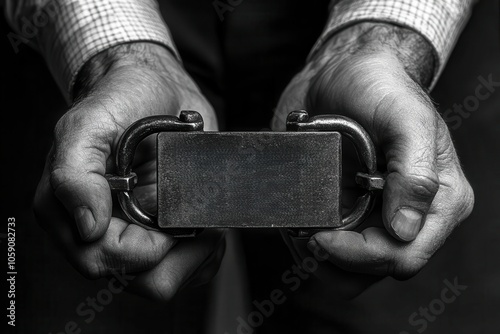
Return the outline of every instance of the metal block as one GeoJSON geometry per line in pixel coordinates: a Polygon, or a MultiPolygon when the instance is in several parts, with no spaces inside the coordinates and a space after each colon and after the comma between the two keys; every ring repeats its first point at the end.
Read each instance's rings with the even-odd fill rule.
{"type": "Polygon", "coordinates": [[[341,205],[341,135],[336,132],[163,132],[158,134],[158,227],[165,228],[251,227],[314,228],[334,228],[342,226],[341,205]]]}

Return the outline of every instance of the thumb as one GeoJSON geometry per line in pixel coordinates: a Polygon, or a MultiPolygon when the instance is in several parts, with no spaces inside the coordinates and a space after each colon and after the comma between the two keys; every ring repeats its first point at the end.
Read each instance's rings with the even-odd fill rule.
{"type": "Polygon", "coordinates": [[[411,103],[412,109],[406,108],[410,112],[402,113],[400,108],[395,116],[391,118],[379,139],[386,156],[388,172],[383,194],[383,220],[387,231],[397,239],[406,242],[414,240],[424,225],[426,216],[439,187],[439,182],[436,163],[436,129],[437,125],[435,112],[424,105],[416,103],[411,103]]]}
{"type": "Polygon", "coordinates": [[[79,233],[83,241],[93,241],[103,236],[107,229],[111,218],[112,206],[111,194],[108,183],[104,176],[106,169],[106,160],[110,153],[110,145],[101,137],[103,132],[97,133],[93,130],[87,131],[75,129],[75,125],[59,125],[66,122],[58,122],[55,133],[55,142],[51,153],[50,176],[50,182],[55,195],[74,219],[79,233]]]}

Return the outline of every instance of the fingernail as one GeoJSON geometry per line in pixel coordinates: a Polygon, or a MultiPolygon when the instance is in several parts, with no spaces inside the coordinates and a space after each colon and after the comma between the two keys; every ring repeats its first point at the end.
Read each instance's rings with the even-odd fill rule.
{"type": "Polygon", "coordinates": [[[316,240],[312,238],[308,241],[307,245],[307,249],[308,247],[309,251],[314,252],[321,248],[320,247],[316,240]]]}
{"type": "Polygon", "coordinates": [[[74,217],[76,222],[77,228],[82,239],[86,240],[89,238],[95,227],[95,220],[91,211],[86,207],[77,207],[74,211],[74,217]]]}
{"type": "Polygon", "coordinates": [[[391,222],[391,226],[396,234],[400,238],[404,241],[411,241],[415,239],[419,232],[422,226],[423,219],[423,215],[419,212],[410,208],[400,208],[396,213],[393,218],[391,222]]]}

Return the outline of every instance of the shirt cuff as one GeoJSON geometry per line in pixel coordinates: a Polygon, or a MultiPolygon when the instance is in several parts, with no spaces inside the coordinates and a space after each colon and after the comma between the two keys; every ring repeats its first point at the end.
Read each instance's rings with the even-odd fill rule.
{"type": "Polygon", "coordinates": [[[361,22],[381,22],[399,25],[414,30],[423,36],[433,46],[437,63],[431,86],[431,90],[437,81],[462,30],[468,20],[475,0],[394,0],[377,0],[373,1],[346,0],[342,1],[332,1],[330,9],[330,15],[325,29],[309,55],[309,60],[329,38],[339,31],[351,25],[361,22]]]}
{"type": "Polygon", "coordinates": [[[38,46],[60,88],[68,101],[72,101],[72,89],[78,72],[89,59],[100,52],[114,46],[125,43],[142,41],[158,43],[168,48],[180,61],[180,57],[165,23],[160,15],[157,2],[152,0],[113,0],[73,1],[51,1],[47,4],[54,7],[45,10],[55,13],[53,21],[43,31],[38,37],[38,46]]]}

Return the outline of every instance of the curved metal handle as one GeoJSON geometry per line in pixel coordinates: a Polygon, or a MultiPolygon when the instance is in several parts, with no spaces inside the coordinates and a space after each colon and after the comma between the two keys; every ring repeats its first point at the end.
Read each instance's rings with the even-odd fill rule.
{"type": "MultiPolygon", "coordinates": [[[[290,113],[287,118],[287,131],[334,131],[346,136],[353,142],[356,148],[359,159],[363,166],[364,173],[358,173],[356,177],[356,182],[367,189],[367,193],[357,199],[354,206],[342,219],[342,227],[335,230],[351,230],[358,226],[370,213],[373,207],[375,196],[375,190],[383,188],[384,180],[377,171],[376,151],[373,143],[369,135],[360,124],[349,118],[338,115],[323,115],[310,118],[307,112],[303,110],[299,110],[290,113]]],[[[301,230],[294,229],[289,232],[298,237],[307,237],[319,231],[318,229],[301,230]]]]}
{"type": "MultiPolygon", "coordinates": [[[[140,142],[149,135],[161,132],[176,131],[203,131],[203,120],[201,115],[195,111],[181,111],[179,118],[172,116],[153,116],[141,119],[131,125],[123,134],[119,142],[116,154],[116,175],[122,179],[135,176],[131,170],[136,149],[140,142]]],[[[151,214],[142,209],[132,190],[134,187],[127,184],[117,195],[120,206],[128,218],[134,223],[149,229],[158,230],[162,230],[158,225],[157,219],[156,215],[151,214]]],[[[186,236],[195,234],[198,231],[194,229],[164,229],[170,234],[180,236],[186,236]]]]}
{"type": "MultiPolygon", "coordinates": [[[[175,236],[193,236],[202,229],[170,228],[160,228],[156,216],[149,213],[142,209],[133,192],[137,180],[136,176],[132,171],[132,165],[136,149],[140,142],[149,135],[161,132],[178,131],[203,131],[203,120],[200,114],[195,111],[181,111],[179,118],[172,116],[154,116],[141,119],[130,126],[123,134],[120,140],[116,154],[116,175],[107,175],[111,188],[118,191],[118,200],[121,207],[130,221],[147,229],[160,230],[175,236]]],[[[287,121],[287,131],[333,131],[338,132],[350,138],[356,147],[358,155],[365,171],[356,175],[356,182],[367,189],[367,193],[358,198],[352,210],[342,218],[342,227],[336,228],[343,230],[353,229],[361,223],[369,214],[373,206],[375,195],[375,190],[383,188],[384,180],[376,171],[376,156],[374,146],[367,132],[357,123],[346,117],[334,115],[326,115],[309,118],[306,111],[296,111],[289,114],[287,121]]],[[[320,229],[290,229],[291,234],[301,237],[306,237],[316,233],[320,229]]]]}

